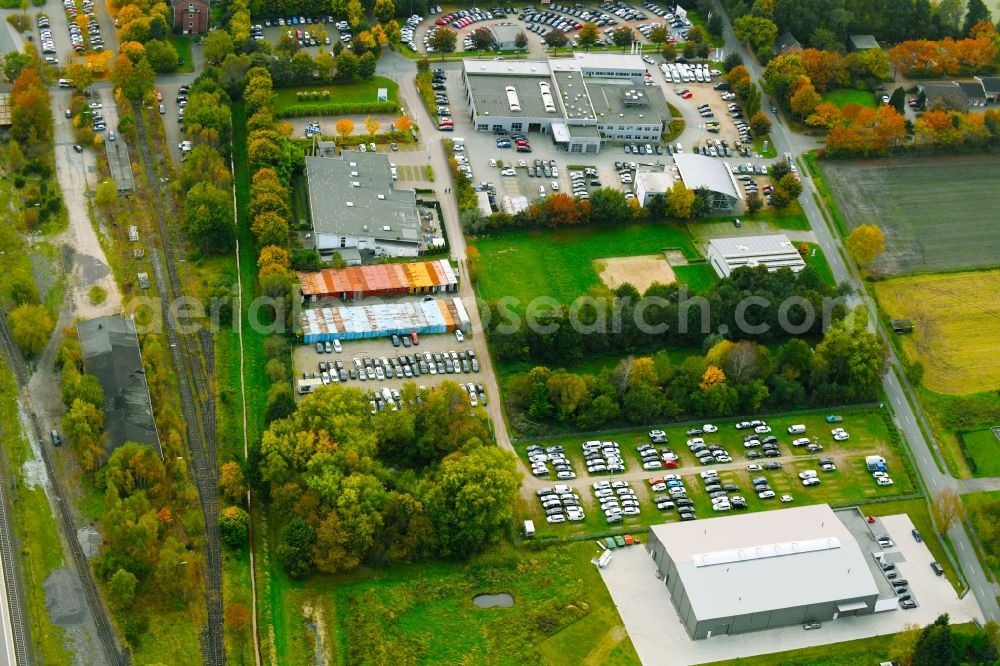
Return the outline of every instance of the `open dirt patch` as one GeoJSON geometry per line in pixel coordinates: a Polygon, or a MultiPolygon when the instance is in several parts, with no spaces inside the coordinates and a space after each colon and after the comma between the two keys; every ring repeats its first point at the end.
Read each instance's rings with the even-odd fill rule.
{"type": "Polygon", "coordinates": [[[594,261],[594,267],[603,283],[612,290],[625,283],[629,283],[642,293],[655,282],[669,284],[676,281],[676,277],[670,265],[662,254],[601,259],[594,261]]]}
{"type": "Polygon", "coordinates": [[[914,327],[913,333],[902,336],[904,350],[910,358],[922,362],[925,371],[923,382],[927,388],[942,393],[959,394],[993,390],[1000,386],[1000,358],[996,354],[996,331],[1000,323],[1000,291],[995,287],[1000,279],[1000,271],[982,271],[978,272],[926,275],[895,279],[877,283],[875,288],[879,301],[891,317],[904,317],[912,320],[914,327]]]}

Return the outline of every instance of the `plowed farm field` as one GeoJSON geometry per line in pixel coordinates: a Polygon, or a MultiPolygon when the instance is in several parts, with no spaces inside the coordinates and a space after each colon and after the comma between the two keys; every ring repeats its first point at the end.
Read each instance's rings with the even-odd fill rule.
{"type": "Polygon", "coordinates": [[[821,165],[828,185],[847,226],[851,229],[862,224],[878,224],[886,235],[886,253],[874,262],[873,269],[881,273],[897,275],[909,273],[1000,266],[1000,198],[996,195],[1000,176],[1000,160],[995,156],[961,156],[851,162],[826,161],[821,165]]]}

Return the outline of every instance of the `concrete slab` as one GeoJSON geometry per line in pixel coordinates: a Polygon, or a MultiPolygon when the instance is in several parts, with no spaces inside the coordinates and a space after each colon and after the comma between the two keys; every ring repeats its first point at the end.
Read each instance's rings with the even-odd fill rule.
{"type": "Polygon", "coordinates": [[[656,567],[645,548],[634,547],[615,551],[610,564],[601,573],[642,663],[651,666],[685,666],[741,657],[764,654],[896,633],[907,624],[928,624],[942,613],[948,613],[955,624],[983,618],[973,594],[959,600],[947,579],[935,576],[929,567],[933,557],[925,544],[916,542],[910,534],[912,523],[907,515],[883,517],[883,526],[897,546],[888,552],[899,552],[906,559],[897,565],[901,575],[911,582],[911,589],[919,605],[916,609],[891,611],[860,617],[845,617],[823,625],[821,629],[808,632],[797,626],[696,641],[691,640],[680,622],[666,588],[659,579],[656,567]]]}

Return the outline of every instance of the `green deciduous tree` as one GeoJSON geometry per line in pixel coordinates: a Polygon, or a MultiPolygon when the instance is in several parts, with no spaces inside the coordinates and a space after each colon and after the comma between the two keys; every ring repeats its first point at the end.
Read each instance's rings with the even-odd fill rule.
{"type": "Polygon", "coordinates": [[[122,612],[132,606],[135,596],[136,588],[138,581],[136,577],[132,572],[122,569],[118,569],[112,576],[108,582],[108,593],[109,599],[113,607],[122,612]]]}
{"type": "Polygon", "coordinates": [[[231,194],[212,183],[199,182],[189,190],[185,199],[185,207],[184,218],[187,231],[205,253],[216,254],[227,252],[233,248],[235,240],[235,229],[231,194]]]}
{"type": "Polygon", "coordinates": [[[250,518],[248,513],[242,508],[235,506],[228,506],[220,513],[219,522],[220,535],[224,544],[235,551],[247,546],[248,541],[250,518]]]}
{"type": "Polygon", "coordinates": [[[869,264],[884,252],[885,246],[885,239],[884,234],[879,226],[875,224],[864,224],[854,228],[849,235],[845,243],[849,252],[862,267],[869,264]]]}
{"type": "Polygon", "coordinates": [[[446,27],[440,27],[434,33],[430,40],[429,46],[433,48],[436,53],[450,53],[455,50],[457,37],[456,33],[452,30],[446,27]]]}
{"type": "Polygon", "coordinates": [[[44,349],[55,326],[55,322],[48,309],[41,305],[26,303],[15,308],[10,314],[11,332],[14,340],[25,354],[32,356],[39,354],[44,349]]]}
{"type": "Polygon", "coordinates": [[[596,45],[600,38],[600,34],[596,25],[592,23],[586,23],[581,29],[577,38],[578,45],[586,50],[596,45]]]}
{"type": "Polygon", "coordinates": [[[234,44],[232,38],[228,32],[224,30],[212,30],[205,35],[202,41],[202,46],[203,54],[207,61],[211,64],[217,65],[221,63],[231,54],[235,52],[234,44]]]}
{"type": "Polygon", "coordinates": [[[740,41],[750,44],[758,52],[771,50],[775,45],[778,34],[777,25],[769,19],[751,14],[747,14],[736,19],[733,23],[733,29],[736,36],[740,41]]]}

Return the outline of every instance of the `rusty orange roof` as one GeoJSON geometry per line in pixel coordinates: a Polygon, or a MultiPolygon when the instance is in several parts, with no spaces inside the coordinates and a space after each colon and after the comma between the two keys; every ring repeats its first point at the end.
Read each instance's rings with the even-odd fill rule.
{"type": "Polygon", "coordinates": [[[446,287],[457,283],[455,271],[445,259],[428,262],[368,265],[341,269],[326,269],[321,271],[308,273],[299,273],[302,293],[306,296],[320,296],[344,293],[348,295],[391,292],[407,292],[411,290],[425,290],[431,287],[446,287]]]}

